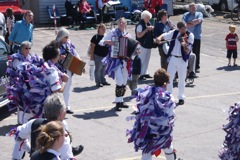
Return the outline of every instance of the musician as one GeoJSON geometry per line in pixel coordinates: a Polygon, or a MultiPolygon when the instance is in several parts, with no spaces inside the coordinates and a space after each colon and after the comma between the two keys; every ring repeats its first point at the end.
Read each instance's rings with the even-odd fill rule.
{"type": "MultiPolygon", "coordinates": [[[[56,40],[58,43],[58,44],[60,51],[61,62],[60,63],[65,59],[67,54],[71,54],[74,56],[75,56],[80,59],[80,58],[77,52],[76,51],[75,47],[71,42],[69,38],[69,31],[66,29],[62,27],[63,28],[60,28],[57,35],[56,40]]],[[[70,71],[64,68],[63,67],[61,64],[58,64],[57,66],[61,71],[66,72],[69,78],[65,86],[64,92],[63,93],[64,97],[64,101],[67,108],[67,113],[69,114],[73,114],[73,112],[71,109],[69,101],[70,93],[70,88],[72,83],[72,79],[73,73],[70,71]]]]}
{"type": "MultiPolygon", "coordinates": [[[[130,58],[129,59],[130,56],[123,58],[114,58],[110,57],[111,53],[109,51],[108,56],[102,61],[108,65],[105,72],[110,77],[116,80],[116,86],[115,91],[116,99],[115,97],[116,107],[116,111],[121,111],[121,108],[128,108],[128,105],[124,104],[123,97],[125,93],[126,89],[126,86],[130,71],[130,68],[127,68],[127,62],[130,58]]],[[[105,45],[114,46],[113,36],[114,38],[115,39],[119,39],[124,36],[125,37],[131,38],[131,34],[127,33],[125,29],[127,25],[126,19],[122,17],[117,21],[118,25],[118,28],[113,29],[105,35],[101,41],[98,43],[103,46],[105,45]]],[[[135,40],[135,44],[134,42],[133,45],[135,48],[137,43],[135,40]]],[[[114,48],[113,46],[113,51],[111,52],[114,52],[114,48]]],[[[133,49],[132,54],[134,51],[133,49]]],[[[128,49],[130,48],[129,46],[128,49]]]]}
{"type": "Polygon", "coordinates": [[[141,45],[140,49],[141,51],[141,55],[140,53],[139,57],[141,60],[141,65],[142,63],[141,70],[141,74],[139,79],[141,80],[145,80],[145,78],[152,78],[148,73],[148,67],[151,53],[151,49],[153,44],[153,31],[154,27],[151,25],[150,20],[152,18],[152,14],[148,11],[146,10],[141,13],[141,19],[140,23],[136,26],[135,34],[136,32],[136,40],[138,40],[139,41],[141,45]]]}
{"type": "Polygon", "coordinates": [[[188,63],[189,55],[191,51],[194,38],[194,35],[187,30],[185,22],[178,22],[177,25],[177,29],[171,31],[167,33],[165,33],[155,39],[160,45],[162,40],[169,40],[171,39],[169,50],[167,55],[170,59],[167,71],[170,75],[170,83],[168,86],[168,90],[171,94],[172,93],[173,87],[173,80],[176,72],[177,70],[179,80],[178,85],[179,91],[178,96],[179,100],[178,104],[183,106],[185,97],[184,91],[185,87],[185,80],[187,68],[188,63]]]}

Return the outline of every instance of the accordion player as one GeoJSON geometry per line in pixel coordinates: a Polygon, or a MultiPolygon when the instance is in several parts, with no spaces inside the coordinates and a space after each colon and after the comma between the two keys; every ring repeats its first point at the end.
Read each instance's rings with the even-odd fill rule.
{"type": "Polygon", "coordinates": [[[116,37],[112,37],[112,42],[113,40],[114,44],[112,47],[111,58],[128,59],[135,59],[133,58],[137,55],[133,54],[136,52],[134,52],[136,48],[139,43],[139,42],[133,39],[128,37],[123,36],[118,38],[116,37]]]}

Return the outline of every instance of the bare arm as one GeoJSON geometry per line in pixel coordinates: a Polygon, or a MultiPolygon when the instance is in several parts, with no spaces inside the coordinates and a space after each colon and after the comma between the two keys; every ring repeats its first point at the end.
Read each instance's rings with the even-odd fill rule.
{"type": "Polygon", "coordinates": [[[94,52],[96,44],[95,46],[95,44],[91,42],[90,47],[91,45],[90,52],[90,60],[94,60],[94,52]]]}

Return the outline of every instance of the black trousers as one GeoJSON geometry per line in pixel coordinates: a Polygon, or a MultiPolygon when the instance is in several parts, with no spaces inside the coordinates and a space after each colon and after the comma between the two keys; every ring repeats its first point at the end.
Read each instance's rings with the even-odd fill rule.
{"type": "Polygon", "coordinates": [[[193,52],[196,56],[196,69],[199,69],[200,67],[200,52],[201,44],[201,40],[197,39],[194,39],[193,48],[193,52]]]}

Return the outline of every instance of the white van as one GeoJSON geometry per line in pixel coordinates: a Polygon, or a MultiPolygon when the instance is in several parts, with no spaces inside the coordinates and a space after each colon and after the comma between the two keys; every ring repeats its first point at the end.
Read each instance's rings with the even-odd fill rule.
{"type": "Polygon", "coordinates": [[[202,3],[212,5],[210,6],[217,5],[221,11],[233,10],[238,4],[236,1],[237,0],[200,0],[202,3]]]}

